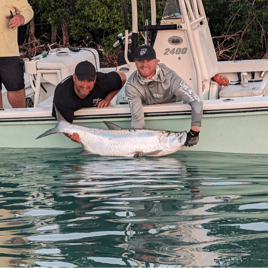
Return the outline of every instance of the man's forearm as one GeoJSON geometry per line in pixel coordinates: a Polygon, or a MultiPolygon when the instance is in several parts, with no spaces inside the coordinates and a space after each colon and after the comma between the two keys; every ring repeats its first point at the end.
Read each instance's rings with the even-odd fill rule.
{"type": "Polygon", "coordinates": [[[18,14],[22,15],[24,19],[24,24],[28,23],[33,17],[34,13],[31,6],[29,4],[27,0],[23,0],[23,1],[17,3],[20,3],[20,5],[16,7],[16,12],[17,10],[18,14]]]}
{"type": "Polygon", "coordinates": [[[119,75],[122,82],[122,88],[126,82],[126,75],[124,73],[117,71],[117,72],[119,75]]]}
{"type": "Polygon", "coordinates": [[[113,91],[108,94],[105,99],[107,101],[111,102],[111,101],[114,97],[119,91],[120,90],[115,90],[117,91],[113,91]]]}

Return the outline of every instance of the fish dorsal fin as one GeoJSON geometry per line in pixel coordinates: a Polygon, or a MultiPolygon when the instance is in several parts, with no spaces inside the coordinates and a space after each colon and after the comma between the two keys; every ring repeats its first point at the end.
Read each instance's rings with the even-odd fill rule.
{"type": "Polygon", "coordinates": [[[113,130],[119,130],[123,129],[119,126],[110,122],[104,121],[104,122],[108,128],[108,129],[113,130]]]}

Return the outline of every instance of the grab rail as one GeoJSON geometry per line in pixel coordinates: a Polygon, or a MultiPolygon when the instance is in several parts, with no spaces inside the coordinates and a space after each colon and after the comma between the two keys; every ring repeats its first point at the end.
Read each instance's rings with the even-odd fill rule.
{"type": "Polygon", "coordinates": [[[187,18],[189,19],[190,23],[191,26],[202,21],[204,24],[208,24],[203,4],[201,0],[183,0],[187,8],[187,18]]]}
{"type": "MultiPolygon", "coordinates": [[[[198,95],[202,100],[203,96],[202,84],[201,67],[196,48],[194,44],[195,44],[194,39],[192,32],[192,28],[191,26],[197,23],[201,19],[197,13],[198,18],[195,17],[191,6],[189,0],[179,0],[180,7],[184,20],[188,36],[189,39],[194,61],[196,69],[197,79],[197,91],[198,95]]],[[[192,1],[196,2],[196,0],[192,1]]]]}

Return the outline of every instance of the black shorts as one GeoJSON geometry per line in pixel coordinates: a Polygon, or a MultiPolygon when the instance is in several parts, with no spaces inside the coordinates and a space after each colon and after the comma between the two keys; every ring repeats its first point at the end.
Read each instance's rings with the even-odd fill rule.
{"type": "Polygon", "coordinates": [[[8,91],[17,91],[25,88],[24,79],[23,61],[21,60],[19,56],[14,56],[16,57],[0,57],[0,91],[2,88],[2,82],[7,90],[8,91]]]}

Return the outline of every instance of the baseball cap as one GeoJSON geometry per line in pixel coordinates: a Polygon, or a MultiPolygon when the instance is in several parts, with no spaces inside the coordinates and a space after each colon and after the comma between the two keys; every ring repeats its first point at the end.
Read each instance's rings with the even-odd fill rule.
{"type": "Polygon", "coordinates": [[[94,81],[96,74],[96,70],[93,64],[88,61],[83,61],[79,63],[78,63],[75,69],[75,73],[78,79],[79,80],[81,81],[87,79],[91,81],[94,81]]]}
{"type": "Polygon", "coordinates": [[[146,60],[156,59],[156,53],[153,47],[146,45],[142,45],[135,50],[135,54],[134,59],[135,61],[146,60]]]}

